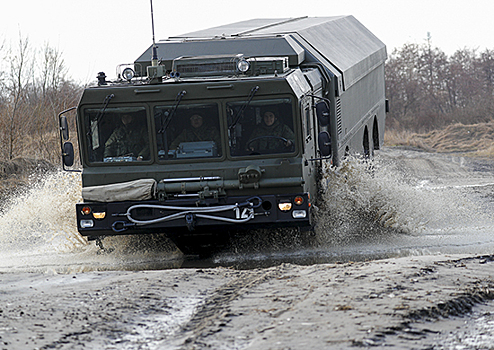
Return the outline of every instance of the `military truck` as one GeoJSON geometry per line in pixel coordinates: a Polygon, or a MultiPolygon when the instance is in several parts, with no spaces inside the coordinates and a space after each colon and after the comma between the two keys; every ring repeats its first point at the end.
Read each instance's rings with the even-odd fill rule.
{"type": "MultiPolygon", "coordinates": [[[[257,228],[293,227],[302,230],[310,230],[312,225],[311,211],[320,191],[321,168],[325,165],[338,166],[344,156],[353,153],[368,157],[383,144],[386,107],[384,80],[385,45],[351,15],[315,18],[255,19],[168,38],[154,43],[132,64],[120,66],[116,80],[108,80],[104,72],[99,73],[97,86],[86,88],[76,109],[76,119],[80,162],[82,166],[82,202],[76,205],[78,231],[92,241],[111,235],[136,235],[163,232],[183,250],[189,252],[200,246],[220,244],[225,234],[242,230],[246,234],[257,228]]],[[[67,116],[66,110],[59,115],[63,169],[70,170],[74,163],[74,147],[69,138],[67,116]]]]}

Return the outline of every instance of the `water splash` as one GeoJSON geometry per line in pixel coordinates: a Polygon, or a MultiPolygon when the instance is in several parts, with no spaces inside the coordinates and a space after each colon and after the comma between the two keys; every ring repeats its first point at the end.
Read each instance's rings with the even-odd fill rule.
{"type": "Polygon", "coordinates": [[[60,171],[31,177],[27,189],[13,194],[5,201],[0,213],[0,271],[12,272],[17,271],[68,273],[102,270],[154,269],[173,264],[178,255],[176,248],[167,240],[159,235],[109,237],[103,241],[110,254],[103,252],[95,245],[77,232],[75,204],[82,201],[81,194],[81,177],[79,173],[73,173],[60,171]]]}
{"type": "Polygon", "coordinates": [[[62,252],[71,251],[78,247],[84,246],[88,243],[77,231],[74,206],[76,202],[80,201],[81,185],[80,174],[60,171],[48,174],[32,176],[27,190],[12,194],[7,200],[0,215],[0,248],[4,253],[8,249],[11,253],[29,250],[42,253],[43,251],[62,252]]]}
{"type": "Polygon", "coordinates": [[[347,158],[339,168],[325,167],[323,171],[323,192],[315,213],[316,230],[319,241],[325,244],[341,244],[350,243],[355,240],[370,240],[374,242],[384,239],[390,234],[398,234],[421,235],[432,230],[454,231],[461,227],[476,225],[487,220],[481,214],[478,203],[472,202],[465,194],[466,187],[455,187],[433,186],[430,181],[419,177],[415,171],[409,171],[405,168],[397,170],[395,160],[378,158],[372,161],[353,158],[347,158]]]}
{"type": "MultiPolygon", "coordinates": [[[[493,176],[487,171],[481,182],[466,171],[459,175],[446,158],[437,163],[429,155],[411,155],[431,164],[427,169],[419,169],[415,158],[400,162],[399,155],[389,154],[384,157],[378,157],[372,162],[349,158],[338,168],[325,167],[323,180],[324,188],[314,216],[316,242],[295,230],[282,229],[249,231],[231,247],[230,254],[236,259],[240,256],[255,260],[271,256],[278,261],[294,260],[319,262],[341,260],[343,255],[355,259],[397,255],[418,255],[442,252],[484,252],[494,246],[492,235],[494,202],[490,207],[486,207],[493,176]],[[443,174],[433,172],[437,165],[443,166],[443,174]]],[[[175,246],[162,235],[128,236],[108,237],[103,241],[105,248],[111,248],[111,254],[102,254],[94,244],[90,244],[77,232],[75,206],[81,199],[81,174],[57,172],[40,177],[32,177],[30,189],[12,195],[0,210],[0,271],[45,271],[49,269],[60,272],[101,270],[153,269],[175,264],[180,255],[175,246]]],[[[219,263],[228,261],[229,256],[222,256],[219,263]]]]}

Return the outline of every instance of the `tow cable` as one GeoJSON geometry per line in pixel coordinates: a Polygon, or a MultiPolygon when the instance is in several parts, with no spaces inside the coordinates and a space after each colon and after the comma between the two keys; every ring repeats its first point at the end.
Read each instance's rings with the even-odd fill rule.
{"type": "Polygon", "coordinates": [[[184,218],[187,226],[191,231],[195,225],[196,218],[200,218],[236,224],[243,223],[252,220],[255,216],[254,209],[259,207],[262,203],[262,199],[256,196],[250,198],[242,203],[212,207],[183,207],[162,205],[144,204],[138,204],[130,206],[125,213],[117,214],[113,216],[125,216],[128,221],[115,221],[112,225],[112,230],[117,233],[122,232],[131,227],[138,226],[149,225],[184,218]],[[174,211],[178,212],[169,215],[149,220],[139,220],[132,217],[132,211],[141,208],[174,211]],[[235,218],[231,218],[214,215],[216,213],[234,210],[232,211],[240,212],[240,209],[246,209],[245,215],[235,218]]]}

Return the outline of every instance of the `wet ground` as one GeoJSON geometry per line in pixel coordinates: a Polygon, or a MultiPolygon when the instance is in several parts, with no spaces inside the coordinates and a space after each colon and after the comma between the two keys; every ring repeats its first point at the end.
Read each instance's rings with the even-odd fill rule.
{"type": "Polygon", "coordinates": [[[157,236],[146,239],[126,237],[104,239],[109,252],[103,252],[80,237],[75,230],[73,208],[80,195],[79,179],[73,174],[55,174],[32,187],[30,191],[14,196],[0,217],[0,349],[54,348],[59,349],[99,348],[104,349],[257,349],[343,348],[372,345],[414,349],[462,349],[489,348],[494,333],[492,313],[492,257],[494,251],[493,218],[494,162],[451,154],[433,154],[403,149],[384,149],[372,164],[350,161],[341,168],[326,172],[327,190],[317,215],[316,235],[309,246],[305,239],[287,238],[287,232],[255,232],[251,237],[239,237],[227,250],[208,259],[185,257],[167,240],[157,236]]]}

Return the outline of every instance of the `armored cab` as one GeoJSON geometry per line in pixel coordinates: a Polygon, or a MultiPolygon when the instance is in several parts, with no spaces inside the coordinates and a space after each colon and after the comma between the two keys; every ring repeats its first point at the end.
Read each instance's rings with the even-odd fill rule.
{"type": "MultiPolygon", "coordinates": [[[[125,67],[116,81],[109,81],[104,74],[100,74],[98,86],[86,88],[77,109],[78,142],[82,167],[83,203],[77,204],[78,228],[82,235],[95,239],[109,235],[164,232],[183,249],[211,243],[225,232],[272,227],[311,228],[311,204],[318,199],[320,171],[324,162],[337,166],[344,155],[353,152],[367,157],[382,144],[385,118],[384,71],[386,46],[352,16],[319,18],[259,19],[236,23],[174,37],[154,43],[130,66],[125,67]]],[[[71,165],[71,145],[65,132],[67,119],[61,114],[61,146],[65,164],[71,165]]]]}

